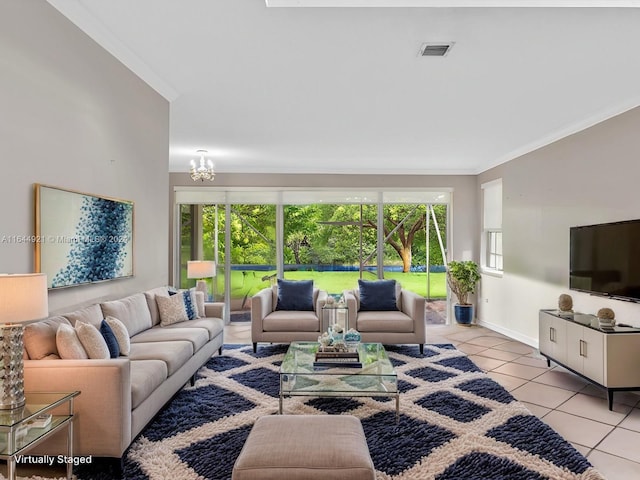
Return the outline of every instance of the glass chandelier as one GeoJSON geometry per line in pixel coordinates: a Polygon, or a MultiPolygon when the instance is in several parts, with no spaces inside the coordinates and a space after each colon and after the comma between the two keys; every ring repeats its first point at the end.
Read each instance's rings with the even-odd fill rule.
{"type": "Polygon", "coordinates": [[[191,178],[195,181],[199,180],[203,181],[205,180],[209,180],[213,181],[215,174],[213,167],[213,163],[210,159],[205,161],[205,155],[207,154],[207,150],[197,150],[197,152],[200,156],[199,165],[197,165],[195,160],[192,159],[190,163],[191,165],[190,172],[191,178]]]}

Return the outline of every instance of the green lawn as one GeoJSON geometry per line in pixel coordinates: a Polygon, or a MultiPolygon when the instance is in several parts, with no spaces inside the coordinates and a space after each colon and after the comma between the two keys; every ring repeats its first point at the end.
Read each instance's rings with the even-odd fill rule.
{"type": "MultiPolygon", "coordinates": [[[[316,286],[333,294],[340,294],[343,290],[356,288],[359,277],[359,272],[327,272],[305,271],[291,271],[285,273],[285,278],[293,280],[313,280],[316,286]]],[[[232,297],[238,298],[246,295],[251,296],[261,289],[270,285],[268,280],[263,281],[262,278],[276,273],[275,272],[243,271],[246,272],[232,270],[232,297]]],[[[397,280],[404,287],[426,297],[426,273],[415,273],[385,272],[385,278],[397,280]]],[[[431,298],[446,298],[445,273],[431,273],[431,298]]],[[[367,274],[364,278],[374,280],[375,276],[367,274]]]]}
{"type": "MultiPolygon", "coordinates": [[[[291,271],[285,273],[285,278],[292,280],[314,280],[314,285],[333,294],[340,294],[345,290],[357,287],[360,272],[339,272],[291,271]]],[[[231,270],[231,298],[238,298],[249,297],[271,284],[267,277],[275,275],[276,271],[231,270]]],[[[385,278],[398,280],[404,288],[426,297],[426,273],[415,273],[385,272],[385,278]]],[[[430,273],[431,289],[431,298],[446,298],[446,282],[445,273],[430,273]]],[[[218,292],[224,292],[224,276],[220,275],[215,278],[218,288],[218,292]]],[[[375,280],[375,275],[365,274],[364,279],[375,280]]],[[[209,281],[209,289],[211,289],[211,281],[209,281]]]]}

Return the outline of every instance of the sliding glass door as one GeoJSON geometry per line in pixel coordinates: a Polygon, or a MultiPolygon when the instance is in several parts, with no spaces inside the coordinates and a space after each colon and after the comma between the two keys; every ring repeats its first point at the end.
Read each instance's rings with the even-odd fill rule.
{"type": "Polygon", "coordinates": [[[356,288],[358,279],[394,278],[404,286],[429,300],[428,315],[432,323],[442,323],[446,302],[445,262],[446,256],[449,192],[366,192],[296,191],[274,192],[217,192],[220,202],[213,204],[179,204],[180,220],[179,246],[180,286],[187,287],[194,283],[184,274],[187,259],[214,259],[218,266],[218,275],[212,285],[214,299],[228,303],[232,321],[249,320],[250,297],[261,289],[273,285],[277,278],[298,279],[313,279],[316,286],[338,297],[344,290],[356,288]]]}

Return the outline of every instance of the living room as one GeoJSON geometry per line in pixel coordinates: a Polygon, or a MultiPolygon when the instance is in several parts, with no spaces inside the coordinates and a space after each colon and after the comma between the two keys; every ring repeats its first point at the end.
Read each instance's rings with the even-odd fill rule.
{"type": "MultiPolygon", "coordinates": [[[[564,61],[575,73],[563,88],[573,92],[568,104],[586,103],[596,89],[606,91],[579,116],[543,129],[537,138],[523,137],[519,152],[510,148],[511,158],[495,157],[488,167],[456,173],[445,165],[439,174],[413,169],[390,171],[372,168],[365,174],[355,173],[367,168],[366,162],[351,171],[343,171],[335,164],[318,159],[313,173],[293,168],[269,171],[256,162],[244,171],[216,160],[217,171],[214,183],[194,184],[188,173],[188,161],[202,145],[196,137],[193,145],[172,145],[172,117],[181,113],[182,104],[168,99],[167,89],[160,93],[89,37],[53,6],[57,2],[8,0],[0,5],[0,84],[3,112],[0,147],[3,159],[2,198],[6,206],[2,224],[0,258],[3,272],[25,273],[35,271],[33,243],[11,239],[29,238],[34,232],[34,184],[38,183],[134,201],[135,207],[134,277],[49,292],[49,312],[60,312],[174,283],[175,188],[224,190],[331,189],[448,189],[452,192],[449,259],[481,259],[483,185],[501,178],[504,271],[499,275],[484,273],[477,297],[477,324],[537,349],[538,343],[538,311],[556,307],[559,294],[569,293],[569,227],[639,218],[637,184],[640,116],[640,71],[630,62],[637,40],[638,9],[603,9],[598,15],[580,18],[594,27],[592,36],[579,39],[586,42],[610,41],[614,47],[564,61]],[[574,80],[609,71],[609,83],[589,88],[574,80]],[[615,26],[600,34],[602,25],[615,26]]],[[[614,309],[618,321],[640,327],[639,305],[571,291],[576,311],[594,314],[602,307],[614,309]]],[[[521,109],[519,96],[512,97],[513,108],[502,113],[512,122],[525,121],[534,114],[521,109]]],[[[464,122],[482,124],[485,117],[477,113],[464,122]]],[[[542,86],[548,81],[548,71],[535,81],[542,86]]],[[[242,53],[260,46],[249,44],[242,53]]],[[[345,155],[341,162],[347,164],[351,155],[345,155]]],[[[533,94],[522,90],[521,98],[533,94]]],[[[194,72],[181,71],[187,78],[194,72]]]]}

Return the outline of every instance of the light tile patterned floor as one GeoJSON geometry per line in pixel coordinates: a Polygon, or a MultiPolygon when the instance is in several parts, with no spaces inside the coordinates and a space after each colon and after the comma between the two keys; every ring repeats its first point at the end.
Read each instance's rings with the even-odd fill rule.
{"type": "MultiPolygon", "coordinates": [[[[459,349],[467,353],[474,362],[527,406],[532,413],[536,415],[565,437],[582,453],[610,480],[626,480],[639,477],[640,463],[640,393],[615,393],[614,398],[614,412],[608,410],[605,392],[562,368],[552,364],[552,368],[547,368],[545,360],[531,347],[480,326],[465,327],[454,325],[427,325],[428,343],[453,343],[459,349]]],[[[225,329],[225,343],[250,343],[251,328],[249,323],[228,325],[225,329]]]]}

